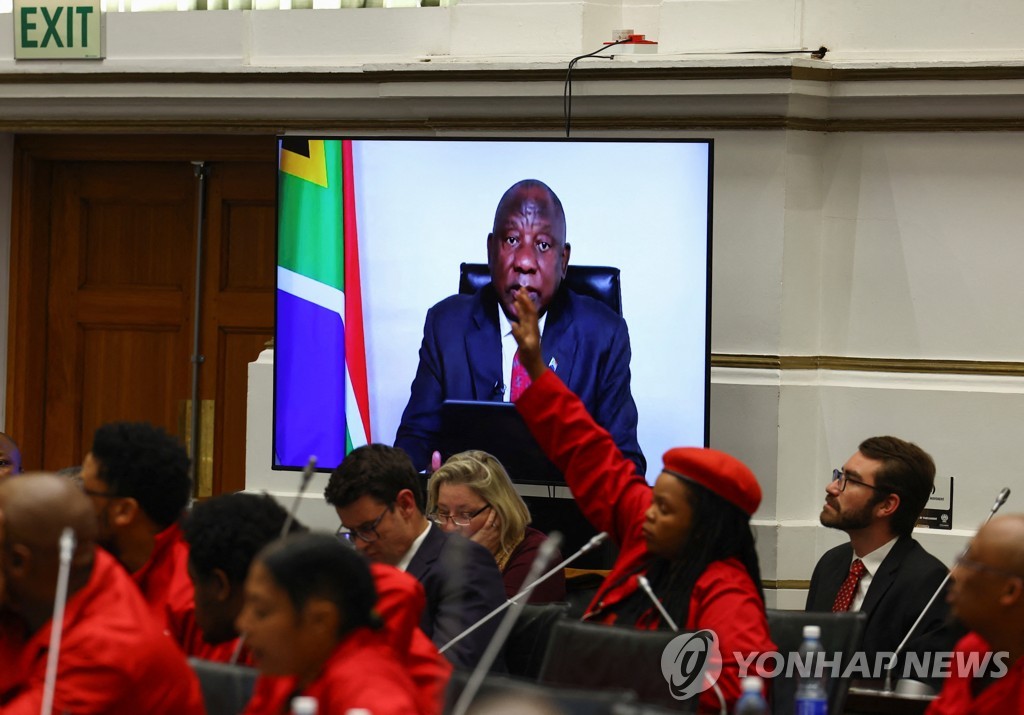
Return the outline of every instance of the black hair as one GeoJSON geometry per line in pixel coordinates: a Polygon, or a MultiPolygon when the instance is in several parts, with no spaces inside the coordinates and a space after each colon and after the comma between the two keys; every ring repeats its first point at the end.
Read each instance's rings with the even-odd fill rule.
{"type": "Polygon", "coordinates": [[[91,450],[93,458],[99,463],[99,476],[117,496],[134,498],[145,514],[163,530],[179,519],[191,497],[192,485],[189,473],[190,461],[185,450],[177,440],[162,429],[147,423],[113,422],[96,429],[91,450]]]}
{"type": "Polygon", "coordinates": [[[394,504],[400,491],[407,489],[412,491],[419,512],[425,511],[425,498],[420,477],[407,454],[401,449],[381,444],[370,444],[358,448],[349,453],[331,475],[324,494],[326,501],[334,507],[345,507],[367,494],[389,506],[394,504]]]}
{"type": "Polygon", "coordinates": [[[311,532],[288,536],[273,542],[262,550],[256,557],[268,571],[273,579],[287,594],[294,608],[300,612],[311,598],[322,598],[334,604],[341,615],[338,638],[359,627],[380,628],[382,622],[374,610],[377,599],[377,593],[368,563],[363,556],[331,534],[311,532]]]}
{"type": "MultiPolygon", "coordinates": [[[[240,586],[244,581],[252,561],[262,548],[279,537],[287,516],[285,509],[268,494],[240,493],[219,496],[196,504],[186,517],[182,525],[184,538],[189,545],[189,561],[196,574],[205,579],[210,577],[215,569],[223,571],[232,586],[240,586]]],[[[305,532],[307,528],[294,521],[289,533],[305,532]]]]}
{"type": "Polygon", "coordinates": [[[654,591],[660,597],[669,614],[679,614],[679,627],[686,627],[693,586],[711,563],[734,557],[743,565],[752,580],[763,603],[764,599],[759,563],[748,515],[737,507],[695,482],[686,481],[694,517],[690,532],[679,554],[673,559],[656,557],[648,564],[648,577],[654,591]]]}
{"type": "MultiPolygon", "coordinates": [[[[890,436],[879,436],[864,440],[858,448],[860,453],[869,459],[883,462],[875,477],[875,485],[883,491],[897,494],[900,498],[900,503],[891,520],[892,530],[899,535],[910,535],[933,490],[936,469],[932,457],[915,444],[890,436]]],[[[878,503],[886,497],[879,492],[874,501],[878,503]]]]}

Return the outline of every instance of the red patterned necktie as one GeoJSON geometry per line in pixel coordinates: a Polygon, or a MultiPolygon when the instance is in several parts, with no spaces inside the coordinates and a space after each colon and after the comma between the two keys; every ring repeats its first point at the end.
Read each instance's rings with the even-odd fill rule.
{"type": "Polygon", "coordinates": [[[851,565],[849,573],[836,596],[831,612],[844,612],[849,610],[853,600],[858,584],[866,569],[863,563],[860,559],[855,559],[851,565]]]}
{"type": "Polygon", "coordinates": [[[530,386],[531,380],[527,371],[520,363],[518,348],[512,361],[510,402],[516,402],[521,394],[530,386]]]}

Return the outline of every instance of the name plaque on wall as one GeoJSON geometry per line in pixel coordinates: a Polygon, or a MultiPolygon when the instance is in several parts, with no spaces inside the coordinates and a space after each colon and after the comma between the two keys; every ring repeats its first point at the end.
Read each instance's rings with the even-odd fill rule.
{"type": "Polygon", "coordinates": [[[100,59],[104,56],[102,47],[104,15],[101,9],[100,0],[14,0],[14,59],[19,60],[57,59],[61,60],[84,59],[100,59]]]}
{"type": "Polygon", "coordinates": [[[936,476],[935,489],[929,498],[928,503],[915,526],[920,527],[945,530],[951,530],[953,521],[953,490],[954,478],[950,476],[947,483],[936,476]]]}

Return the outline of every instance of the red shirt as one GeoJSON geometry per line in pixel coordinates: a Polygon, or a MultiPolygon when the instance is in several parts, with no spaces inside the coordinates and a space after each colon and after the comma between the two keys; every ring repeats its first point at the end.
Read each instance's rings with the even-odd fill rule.
{"type": "Polygon", "coordinates": [[[958,642],[954,650],[954,657],[950,667],[950,675],[945,681],[938,697],[927,710],[927,715],[1005,715],[1024,712],[1024,658],[1019,658],[1002,677],[996,678],[976,696],[972,692],[973,677],[968,673],[958,673],[957,659],[967,657],[971,654],[986,654],[992,652],[991,648],[981,636],[972,631],[958,642]]]}
{"type": "MultiPolygon", "coordinates": [[[[614,623],[617,615],[608,609],[632,596],[639,588],[637,575],[645,574],[648,554],[642,530],[646,512],[652,502],[652,490],[643,478],[635,473],[635,465],[621,454],[609,434],[595,423],[580,401],[550,369],[533,382],[516,404],[544,452],[560,468],[582,512],[597,529],[608,532],[621,549],[611,572],[589,607],[584,619],[604,623],[614,623]]],[[[730,709],[740,695],[739,665],[734,653],[759,653],[777,650],[769,635],[764,604],[752,579],[740,562],[732,558],[710,564],[694,584],[684,631],[711,629],[717,634],[723,669],[717,682],[730,709]]],[[[662,620],[653,606],[640,618],[637,627],[655,630],[662,620]]],[[[718,712],[717,696],[709,689],[701,694],[700,708],[718,712]]]]}
{"type": "Polygon", "coordinates": [[[360,628],[346,636],[331,655],[318,677],[306,688],[298,691],[296,677],[260,677],[256,683],[253,696],[243,715],[287,715],[290,711],[290,700],[293,695],[304,695],[316,698],[319,704],[318,712],[326,715],[343,714],[352,709],[363,708],[374,715],[408,715],[419,712],[415,689],[403,666],[386,640],[387,635],[365,628],[360,628]]]}
{"type": "MultiPolygon", "coordinates": [[[[67,712],[76,715],[201,715],[205,712],[198,682],[181,652],[153,619],[138,591],[120,565],[106,552],[97,548],[92,573],[86,585],[70,597],[66,605],[53,713],[67,712]]],[[[47,623],[29,638],[13,621],[0,624],[0,710],[3,715],[37,715],[41,710],[51,623],[47,623]]]]}
{"type": "Polygon", "coordinates": [[[229,662],[237,644],[237,639],[218,645],[207,644],[195,619],[194,588],[187,571],[189,551],[179,526],[175,524],[156,534],[154,550],[146,564],[132,575],[157,621],[163,624],[167,632],[179,645],[186,655],[219,662],[229,662]]]}

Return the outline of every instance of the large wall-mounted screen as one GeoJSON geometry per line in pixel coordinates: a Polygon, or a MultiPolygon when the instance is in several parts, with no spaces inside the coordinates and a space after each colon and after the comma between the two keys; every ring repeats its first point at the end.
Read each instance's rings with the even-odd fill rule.
{"type": "MultiPolygon", "coordinates": [[[[629,388],[637,408],[636,437],[656,477],[662,453],[672,446],[708,444],[712,147],[711,141],[360,139],[288,136],[280,140],[273,461],[275,468],[301,469],[314,454],[320,470],[333,470],[349,449],[369,441],[393,444],[400,432],[418,370],[449,391],[473,392],[474,387],[454,388],[453,370],[466,372],[466,384],[491,379],[499,368],[483,367],[462,313],[445,313],[441,326],[424,326],[429,309],[459,291],[460,263],[488,264],[489,237],[496,221],[531,220],[530,211],[551,212],[543,197],[531,208],[514,195],[499,212],[502,195],[523,180],[541,181],[560,201],[570,266],[611,266],[620,270],[621,308],[632,356],[629,375],[605,376],[587,387],[593,400],[607,400],[610,381],[629,388]],[[452,341],[466,339],[463,363],[456,366],[452,341]]],[[[548,364],[569,381],[569,372],[607,370],[608,353],[580,346],[570,355],[548,364]]],[[[490,394],[446,394],[444,398],[508,400],[507,379],[494,378],[490,394]]],[[[495,241],[528,242],[539,251],[559,250],[558,241],[502,233],[495,241]]],[[[587,342],[600,331],[578,316],[567,319],[587,342]]],[[[504,266],[511,276],[543,271],[545,266],[504,266]]],[[[483,351],[502,356],[497,337],[483,351]]]]}

